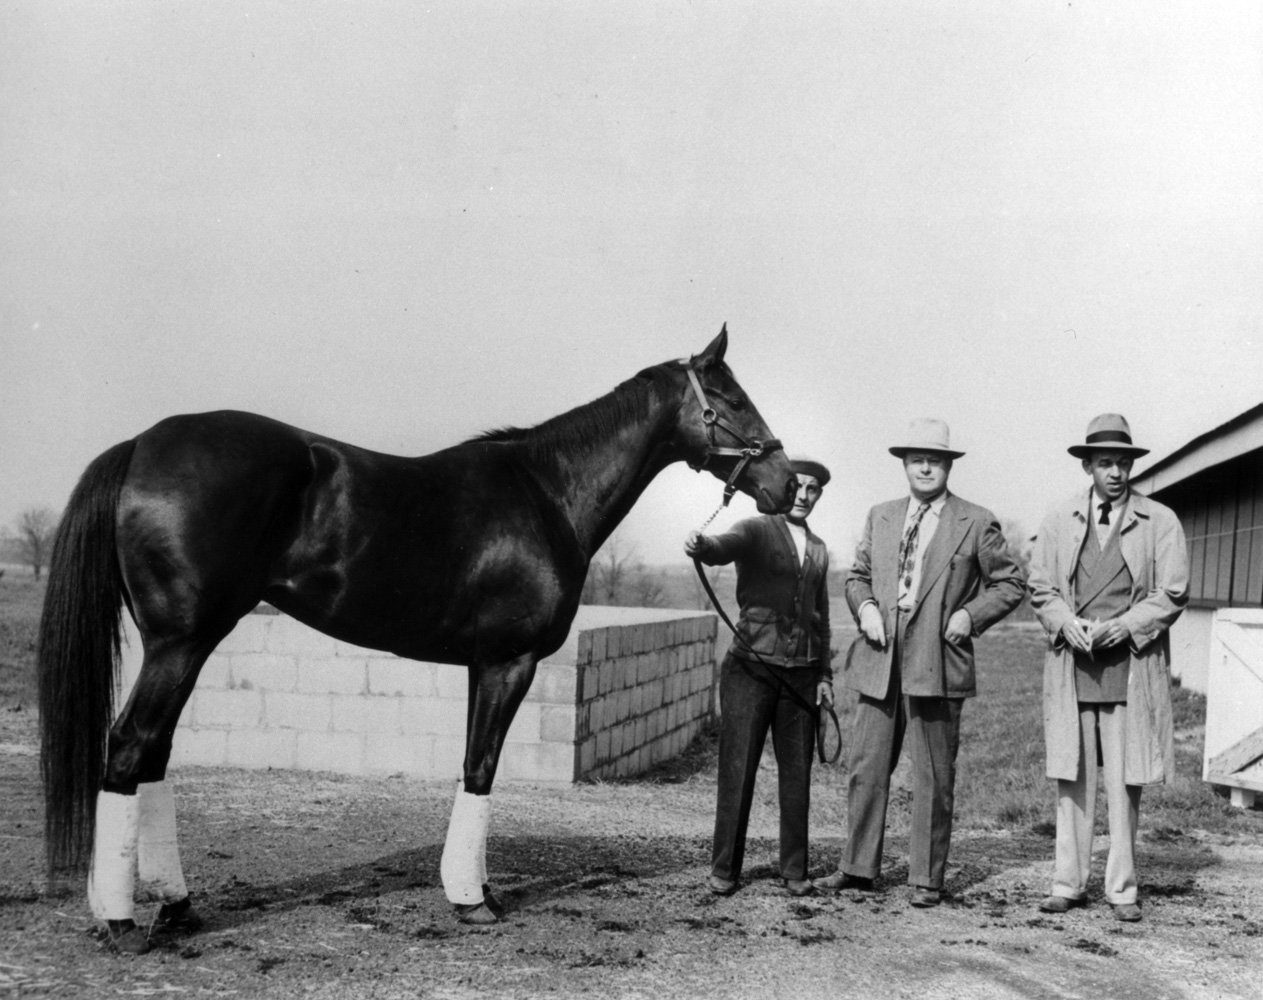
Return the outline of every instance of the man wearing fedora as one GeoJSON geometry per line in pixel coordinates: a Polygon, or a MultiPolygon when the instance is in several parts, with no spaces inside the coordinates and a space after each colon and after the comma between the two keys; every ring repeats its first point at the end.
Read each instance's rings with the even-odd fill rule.
{"type": "Polygon", "coordinates": [[[1172,780],[1174,764],[1168,630],[1187,604],[1187,556],[1181,524],[1170,509],[1128,488],[1134,459],[1148,452],[1133,444],[1128,422],[1119,414],[1103,414],[1090,421],[1084,443],[1068,449],[1091,479],[1091,486],[1052,508],[1042,524],[1032,556],[1029,582],[1032,606],[1050,641],[1045,661],[1044,712],[1048,777],[1058,779],[1055,866],[1051,894],[1039,904],[1044,912],[1061,913],[1086,904],[1096,796],[1098,759],[1102,765],[1109,819],[1110,843],[1104,876],[1104,895],[1118,920],[1139,921],[1134,853],[1142,786],[1172,780]]]}
{"type": "Polygon", "coordinates": [[[741,521],[725,533],[714,537],[691,532],[685,544],[685,554],[711,566],[737,562],[738,635],[722,664],[720,682],[721,717],[717,803],[710,890],[724,896],[736,891],[741,870],[754,785],[767,733],[771,730],[777,766],[780,815],[780,872],[788,893],[799,896],[815,891],[807,873],[809,793],[816,715],[803,707],[833,702],[828,587],[828,552],[826,544],[807,527],[807,519],[830,479],[829,469],[814,459],[795,457],[789,461],[799,483],[791,511],[784,515],[765,515],[741,521]]]}
{"type": "Polygon", "coordinates": [[[964,453],[951,448],[947,423],[922,418],[911,423],[906,444],[888,449],[902,461],[911,494],[876,506],[869,513],[845,587],[846,599],[862,633],[852,648],[843,683],[859,694],[848,784],[849,835],[837,873],[815,881],[818,888],[830,891],[849,888],[872,891],[881,866],[890,778],[906,735],[911,750],[913,807],[908,878],[913,906],[930,907],[940,902],[952,828],[955,767],[963,701],[976,694],[972,640],[1012,611],[1024,597],[1021,573],[1009,554],[995,515],[948,492],[947,483],[954,461],[964,453]]]}

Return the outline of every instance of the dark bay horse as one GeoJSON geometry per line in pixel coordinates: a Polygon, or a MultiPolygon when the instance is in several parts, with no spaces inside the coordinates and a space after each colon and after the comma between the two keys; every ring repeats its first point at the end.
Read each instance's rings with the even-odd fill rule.
{"type": "Polygon", "coordinates": [[[394,457],[354,447],[256,415],[229,411],[172,417],[107,451],[89,465],[73,493],[56,538],[39,638],[39,679],[48,862],[54,872],[89,870],[89,899],[119,949],[144,951],[147,937],[134,924],[132,896],[136,875],[159,885],[162,921],[190,914],[175,844],[174,808],[164,779],[178,718],[211,651],[261,599],[326,635],[418,660],[468,665],[470,673],[463,789],[458,791],[441,868],[445,888],[461,919],[476,923],[495,920],[484,869],[489,797],[503,741],[540,660],[561,647],[575,615],[590,559],[660,470],[681,459],[731,481],[768,513],[787,509],[797,485],[783,451],[725,363],[726,328],[699,356],[646,369],[608,394],[531,429],[502,429],[421,458],[394,457]],[[123,604],[138,624],[145,655],[134,689],[116,719],[113,705],[123,604]]]}

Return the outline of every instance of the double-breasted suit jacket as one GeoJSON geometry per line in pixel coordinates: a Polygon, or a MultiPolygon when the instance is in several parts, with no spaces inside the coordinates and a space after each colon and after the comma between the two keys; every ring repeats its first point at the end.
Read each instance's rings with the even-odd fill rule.
{"type": "MultiPolygon", "coordinates": [[[[1008,553],[1000,526],[992,512],[949,493],[936,529],[923,558],[919,592],[905,624],[904,647],[900,654],[901,693],[914,696],[964,698],[976,695],[975,665],[972,640],[1013,610],[1021,602],[1025,588],[1020,571],[1008,553]],[[952,614],[962,607],[970,613],[973,634],[958,643],[947,643],[942,636],[952,614]]],[[[844,589],[847,602],[856,619],[864,602],[875,601],[883,618],[888,643],[881,649],[861,639],[854,648],[844,679],[845,685],[872,699],[885,699],[889,689],[895,643],[898,592],[899,548],[910,498],[902,498],[872,507],[844,589]]]]}

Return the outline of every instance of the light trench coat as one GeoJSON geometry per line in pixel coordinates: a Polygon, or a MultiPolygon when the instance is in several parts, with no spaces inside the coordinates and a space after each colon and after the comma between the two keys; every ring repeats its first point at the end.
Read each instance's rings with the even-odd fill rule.
{"type": "MultiPolygon", "coordinates": [[[[1131,607],[1117,619],[1129,629],[1131,646],[1124,754],[1124,781],[1130,785],[1165,783],[1174,779],[1174,750],[1169,668],[1169,628],[1182,612],[1188,601],[1187,549],[1179,519],[1168,507],[1132,491],[1119,532],[1120,551],[1132,579],[1131,607]]],[[[1047,777],[1071,781],[1077,779],[1081,739],[1073,653],[1061,634],[1062,625],[1074,618],[1075,597],[1073,579],[1079,555],[1090,528],[1090,489],[1053,508],[1043,522],[1032,553],[1029,582],[1032,606],[1047,635],[1043,697],[1047,777]]]]}

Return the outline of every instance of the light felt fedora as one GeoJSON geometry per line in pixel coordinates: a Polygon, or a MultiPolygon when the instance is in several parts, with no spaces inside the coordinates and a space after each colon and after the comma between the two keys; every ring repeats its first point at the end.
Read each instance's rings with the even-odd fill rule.
{"type": "Polygon", "coordinates": [[[1073,456],[1079,458],[1089,458],[1094,450],[1120,451],[1136,457],[1148,454],[1149,450],[1133,445],[1129,424],[1121,414],[1107,413],[1094,417],[1088,425],[1084,444],[1071,446],[1067,451],[1073,456]]]}
{"type": "Polygon", "coordinates": [[[908,432],[907,444],[888,448],[891,454],[901,458],[912,452],[929,452],[941,454],[954,459],[962,456],[966,453],[951,449],[949,427],[945,421],[931,418],[919,418],[911,421],[908,432]]]}
{"type": "Polygon", "coordinates": [[[831,477],[829,470],[823,463],[809,457],[801,455],[796,455],[789,458],[790,467],[793,472],[813,476],[822,488],[827,485],[831,477]]]}

